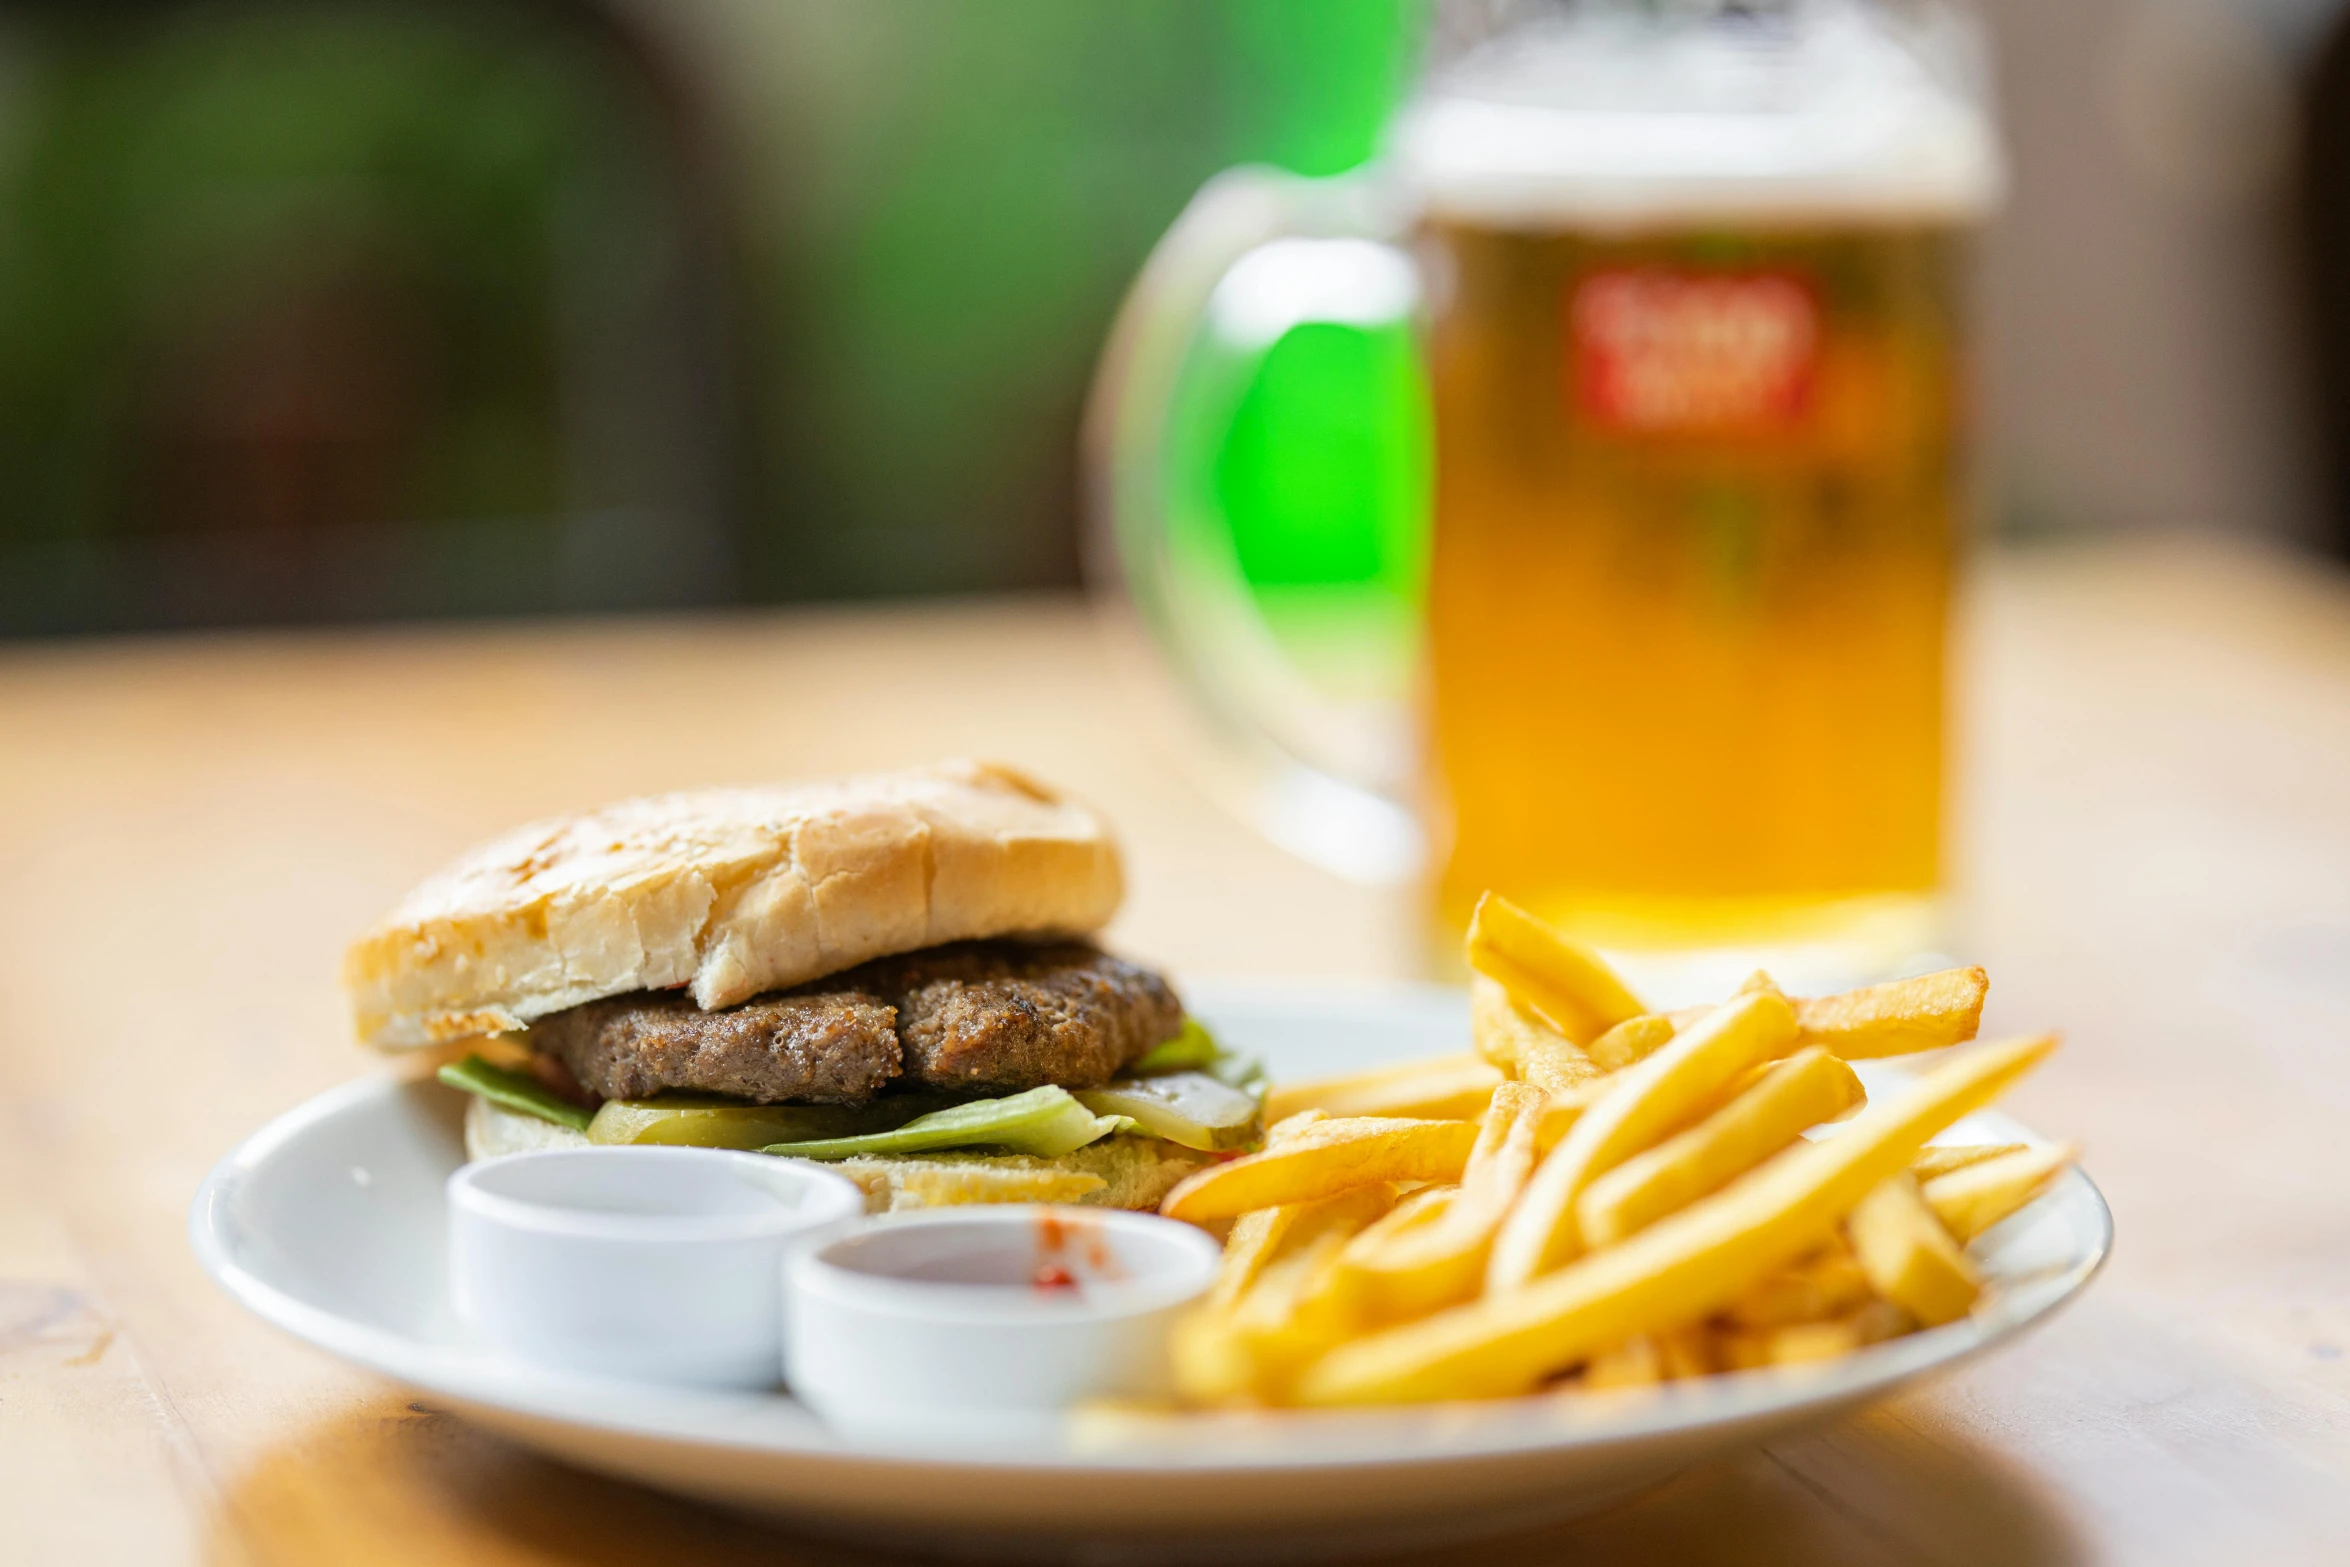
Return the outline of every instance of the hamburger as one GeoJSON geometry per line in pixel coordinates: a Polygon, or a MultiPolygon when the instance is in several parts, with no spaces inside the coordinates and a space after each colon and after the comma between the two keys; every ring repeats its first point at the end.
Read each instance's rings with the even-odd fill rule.
{"type": "Polygon", "coordinates": [[[697,1144],[824,1160],[859,1183],[874,1211],[976,1201],[1047,1201],[1150,1208],[1184,1175],[1258,1137],[1262,1086],[1253,1068],[1219,1050],[1162,976],[1095,943],[1123,897],[1119,852],[1099,816],[1007,766],[955,761],[913,771],[802,785],[706,790],[635,799],[529,825],[474,849],[422,884],[349,949],[343,972],[359,1040],[382,1050],[437,1052],[441,1080],[469,1096],[463,1135],[472,1159],[569,1144],[697,1144]]]}

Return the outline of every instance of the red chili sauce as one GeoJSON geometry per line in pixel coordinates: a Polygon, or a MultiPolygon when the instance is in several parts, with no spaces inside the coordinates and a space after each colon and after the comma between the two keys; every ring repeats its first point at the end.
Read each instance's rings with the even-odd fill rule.
{"type": "Polygon", "coordinates": [[[1122,1277],[1122,1271],[1115,1253],[1097,1225],[1047,1210],[1036,1217],[1037,1256],[1031,1275],[1032,1287],[1040,1291],[1075,1289],[1088,1280],[1101,1281],[1122,1277]]]}

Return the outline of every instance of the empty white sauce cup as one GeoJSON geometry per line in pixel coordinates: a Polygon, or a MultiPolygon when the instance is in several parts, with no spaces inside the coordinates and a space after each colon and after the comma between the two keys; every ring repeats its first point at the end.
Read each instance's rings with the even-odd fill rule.
{"type": "Polygon", "coordinates": [[[879,1435],[937,1433],[974,1414],[1056,1410],[1093,1397],[1154,1398],[1172,1391],[1167,1339],[1175,1316],[1210,1287],[1221,1247],[1198,1228],[1145,1213],[1021,1205],[948,1209],[874,1219],[847,1232],[794,1246],[786,1263],[785,1361],[793,1392],[842,1430],[879,1435]]]}
{"type": "Polygon", "coordinates": [[[680,1147],[616,1147],[533,1152],[466,1165],[447,1181],[454,1307],[459,1320],[485,1345],[536,1364],[626,1378],[706,1386],[769,1387],[781,1380],[782,1259],[791,1242],[863,1214],[863,1193],[845,1177],[817,1166],[754,1154],[680,1147]]]}

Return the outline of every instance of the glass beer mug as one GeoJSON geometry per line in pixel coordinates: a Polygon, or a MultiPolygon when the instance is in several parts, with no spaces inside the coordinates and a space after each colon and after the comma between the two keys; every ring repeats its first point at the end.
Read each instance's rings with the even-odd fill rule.
{"type": "Polygon", "coordinates": [[[1942,7],[1849,2],[1773,6],[1497,4],[1440,6],[1433,67],[1372,170],[1332,182],[1236,169],[1206,187],[1150,260],[1113,333],[1088,423],[1089,473],[1103,551],[1171,664],[1256,771],[1260,820],[1317,859],[1368,876],[1402,875],[1425,843],[1439,931],[1458,933],[1479,893],[1491,887],[1608,949],[1664,994],[1734,981],[1758,962],[1791,985],[1854,982],[1934,945],[1943,875],[1946,631],[1953,559],[1969,495],[1967,237],[1996,200],[2001,167],[1964,20],[1942,7]],[[1432,506],[1409,675],[1370,692],[1317,669],[1266,615],[1183,454],[1214,395],[1291,325],[1416,320],[1433,416],[1432,506]]]}

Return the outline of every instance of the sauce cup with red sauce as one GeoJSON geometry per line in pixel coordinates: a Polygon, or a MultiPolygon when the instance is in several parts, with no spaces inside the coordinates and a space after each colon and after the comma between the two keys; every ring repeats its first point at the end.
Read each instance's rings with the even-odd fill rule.
{"type": "Polygon", "coordinates": [[[972,1417],[1049,1413],[1092,1398],[1158,1399],[1172,1391],[1167,1340],[1175,1317],[1213,1283],[1221,1252],[1216,1240],[1193,1226],[1147,1214],[1097,1209],[1022,1205],[965,1207],[890,1216],[796,1247],[786,1262],[785,1366],[792,1392],[844,1432],[899,1438],[967,1429],[972,1417]]]}

